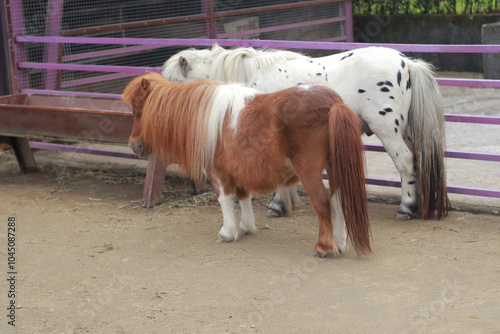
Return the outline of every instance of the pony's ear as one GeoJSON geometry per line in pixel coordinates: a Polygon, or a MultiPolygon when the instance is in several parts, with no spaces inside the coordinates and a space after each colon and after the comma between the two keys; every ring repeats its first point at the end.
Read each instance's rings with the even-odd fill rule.
{"type": "Polygon", "coordinates": [[[214,43],[211,48],[210,50],[210,54],[213,56],[217,56],[225,51],[225,49],[217,44],[218,43],[214,43]]]}
{"type": "Polygon", "coordinates": [[[150,85],[150,81],[148,79],[142,78],[141,85],[142,89],[147,90],[150,85]]]}
{"type": "Polygon", "coordinates": [[[188,71],[189,73],[190,68],[189,64],[186,58],[181,56],[180,58],[179,56],[179,66],[184,76],[187,76],[188,71]]]}

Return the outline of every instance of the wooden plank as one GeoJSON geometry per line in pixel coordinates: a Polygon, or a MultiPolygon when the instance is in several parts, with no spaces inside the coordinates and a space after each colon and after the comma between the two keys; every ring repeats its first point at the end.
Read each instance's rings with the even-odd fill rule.
{"type": "Polygon", "coordinates": [[[35,110],[10,110],[0,109],[0,118],[2,121],[0,124],[0,133],[15,134],[19,134],[29,136],[52,136],[65,138],[71,138],[95,141],[103,141],[123,143],[127,142],[131,132],[133,123],[133,115],[115,115],[79,112],[59,111],[54,110],[39,112],[35,110]]]}
{"type": "Polygon", "coordinates": [[[28,139],[21,137],[12,137],[0,136],[0,142],[8,144],[13,148],[18,164],[22,173],[38,172],[38,169],[35,159],[34,159],[28,139]]]}
{"type": "Polygon", "coordinates": [[[27,138],[19,137],[14,137],[12,141],[12,145],[21,170],[24,173],[37,172],[38,170],[29,142],[27,138]]]}
{"type": "Polygon", "coordinates": [[[72,138],[93,141],[101,141],[127,143],[130,135],[133,123],[133,115],[129,107],[119,99],[113,98],[100,98],[65,96],[49,96],[20,94],[6,97],[0,99],[0,133],[11,135],[19,134],[23,136],[50,136],[72,138]]]}
{"type": "Polygon", "coordinates": [[[204,192],[206,190],[207,186],[207,181],[205,177],[203,179],[199,180],[194,180],[193,183],[193,189],[194,195],[200,194],[204,192]]]}
{"type": "Polygon", "coordinates": [[[148,208],[156,205],[161,202],[161,196],[163,188],[163,183],[165,178],[166,170],[166,165],[155,154],[151,154],[149,157],[144,189],[142,203],[142,207],[148,208]]]}

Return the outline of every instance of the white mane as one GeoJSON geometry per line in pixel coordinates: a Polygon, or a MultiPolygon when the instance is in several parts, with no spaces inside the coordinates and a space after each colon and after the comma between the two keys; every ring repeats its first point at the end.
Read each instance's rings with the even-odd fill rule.
{"type": "Polygon", "coordinates": [[[227,82],[242,82],[250,83],[258,70],[265,70],[273,68],[275,64],[278,64],[304,57],[302,54],[283,50],[266,49],[260,50],[256,50],[253,48],[239,48],[228,50],[222,48],[215,44],[212,48],[214,54],[211,56],[214,57],[209,73],[209,78],[213,80],[219,80],[227,82]]]}
{"type": "Polygon", "coordinates": [[[208,121],[206,141],[207,142],[206,147],[209,158],[213,157],[219,136],[220,136],[226,114],[229,113],[231,128],[235,129],[237,125],[239,116],[241,112],[245,107],[247,101],[253,99],[258,92],[257,90],[238,84],[225,84],[217,86],[212,98],[210,110],[208,117],[208,121]]]}
{"type": "Polygon", "coordinates": [[[167,60],[163,66],[162,75],[167,79],[173,81],[186,81],[190,75],[182,72],[179,63],[181,57],[185,58],[189,65],[189,71],[196,72],[191,79],[198,78],[206,78],[217,81],[247,83],[253,81],[258,71],[272,69],[274,65],[301,58],[305,58],[305,56],[299,53],[284,50],[266,49],[256,50],[252,48],[245,48],[241,47],[234,49],[224,49],[215,43],[210,50],[206,49],[200,50],[192,49],[184,50],[174,55],[167,60]]]}

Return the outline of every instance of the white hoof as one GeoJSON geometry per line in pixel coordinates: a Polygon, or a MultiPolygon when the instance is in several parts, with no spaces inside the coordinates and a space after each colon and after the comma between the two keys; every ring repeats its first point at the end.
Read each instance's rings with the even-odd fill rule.
{"type": "Polygon", "coordinates": [[[241,235],[252,234],[256,233],[258,229],[256,227],[254,222],[245,223],[241,222],[240,221],[241,235]]]}
{"type": "Polygon", "coordinates": [[[230,229],[226,228],[223,226],[219,232],[218,235],[218,242],[230,242],[235,241],[239,238],[240,232],[238,229],[234,228],[230,229]]]}

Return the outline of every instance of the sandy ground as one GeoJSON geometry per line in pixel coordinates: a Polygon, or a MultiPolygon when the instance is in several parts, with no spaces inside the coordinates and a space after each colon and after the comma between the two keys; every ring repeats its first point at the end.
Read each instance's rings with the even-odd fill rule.
{"type": "MultiPolygon", "coordinates": [[[[358,257],[352,249],[337,258],[316,259],[311,255],[318,231],[317,217],[302,192],[301,204],[291,217],[272,219],[264,218],[269,195],[257,195],[253,201],[259,231],[234,243],[215,243],[222,218],[213,190],[193,198],[190,184],[170,175],[166,180],[163,204],[151,209],[140,208],[145,162],[51,152],[36,152],[36,159],[41,172],[20,176],[14,157],[8,153],[0,153],[0,264],[3,268],[0,286],[0,304],[4,313],[0,325],[0,333],[398,333],[500,333],[500,221],[498,200],[457,195],[452,197],[453,205],[460,210],[441,220],[395,222],[393,218],[397,209],[398,189],[369,187],[373,256],[358,257]],[[11,285],[8,264],[8,217],[15,217],[15,285],[11,285]],[[15,327],[8,324],[9,304],[12,299],[16,302],[15,327]],[[16,297],[7,297],[14,288],[16,297]]],[[[443,93],[448,112],[467,113],[479,100],[492,105],[478,104],[477,110],[498,109],[499,97],[496,91],[466,90],[463,100],[456,101],[465,92],[444,88],[443,93]]],[[[481,169],[477,163],[464,167],[448,162],[452,184],[480,183],[489,188],[500,189],[499,168],[481,169]]],[[[466,141],[462,125],[450,125],[448,144],[476,151],[499,151],[498,130],[481,130],[489,138],[477,140],[475,134],[466,141]]],[[[385,153],[367,157],[369,174],[397,178],[391,174],[392,163],[385,161],[385,153]]]]}

